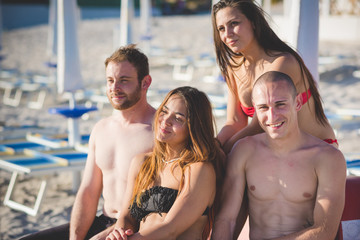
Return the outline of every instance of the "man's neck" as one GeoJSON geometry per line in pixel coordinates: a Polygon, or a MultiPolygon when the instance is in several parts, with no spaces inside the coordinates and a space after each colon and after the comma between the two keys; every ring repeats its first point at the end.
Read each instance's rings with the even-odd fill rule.
{"type": "Polygon", "coordinates": [[[129,125],[135,123],[139,123],[150,122],[149,117],[150,111],[152,111],[152,107],[148,104],[146,98],[141,98],[136,104],[131,107],[127,109],[121,110],[114,110],[113,112],[113,116],[123,124],[125,125],[129,125]]]}
{"type": "Polygon", "coordinates": [[[269,137],[269,135],[266,135],[266,143],[271,150],[276,154],[286,154],[300,148],[300,146],[304,144],[303,143],[304,136],[300,129],[296,129],[290,133],[286,136],[282,138],[274,139],[269,137]]]}

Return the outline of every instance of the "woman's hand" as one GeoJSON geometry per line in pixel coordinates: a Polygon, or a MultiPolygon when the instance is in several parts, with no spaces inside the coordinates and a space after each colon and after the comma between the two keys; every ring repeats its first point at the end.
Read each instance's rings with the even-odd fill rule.
{"type": "Polygon", "coordinates": [[[133,235],[133,231],[130,229],[125,230],[122,228],[117,228],[115,227],[113,231],[106,237],[106,240],[127,240],[129,235],[130,236],[133,235]]]}

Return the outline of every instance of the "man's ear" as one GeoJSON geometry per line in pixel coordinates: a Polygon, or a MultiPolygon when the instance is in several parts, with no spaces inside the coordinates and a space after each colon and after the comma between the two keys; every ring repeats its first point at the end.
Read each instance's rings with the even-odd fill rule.
{"type": "Polygon", "coordinates": [[[295,96],[296,111],[300,111],[302,107],[303,99],[301,92],[300,94],[297,94],[296,98],[295,96]]]}
{"type": "Polygon", "coordinates": [[[151,76],[150,75],[146,75],[143,79],[141,83],[141,88],[145,90],[146,90],[150,87],[152,80],[151,76]]]}

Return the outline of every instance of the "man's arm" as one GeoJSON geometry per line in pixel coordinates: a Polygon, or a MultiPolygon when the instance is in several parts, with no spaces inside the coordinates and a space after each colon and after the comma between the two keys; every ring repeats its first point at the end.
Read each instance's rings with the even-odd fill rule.
{"type": "Polygon", "coordinates": [[[102,175],[101,171],[98,167],[95,162],[95,148],[94,137],[93,132],[90,137],[89,144],[89,151],[85,168],[82,181],[78,191],[72,211],[70,225],[70,240],[80,239],[84,239],[96,215],[97,208],[102,189],[102,175]]]}
{"type": "Polygon", "coordinates": [[[318,161],[315,171],[318,177],[318,181],[317,196],[314,211],[314,225],[299,232],[275,239],[278,240],[285,240],[289,239],[306,240],[314,239],[319,240],[327,240],[335,238],[343,211],[345,200],[346,167],[344,158],[341,152],[333,147],[329,146],[329,151],[321,155],[322,160],[318,161]]]}
{"type": "Polygon", "coordinates": [[[108,228],[96,236],[101,235],[101,237],[95,239],[104,239],[108,240],[117,239],[127,239],[127,236],[132,234],[138,230],[139,224],[137,221],[130,216],[130,211],[129,207],[131,203],[133,191],[135,186],[136,178],[140,171],[144,161],[148,156],[148,154],[138,154],[132,161],[129,169],[126,189],[124,197],[123,205],[121,207],[120,215],[118,218],[116,223],[112,226],[108,228]],[[107,235],[103,238],[105,234],[107,235]]]}
{"type": "Polygon", "coordinates": [[[245,163],[249,152],[245,152],[244,144],[248,145],[242,140],[235,145],[233,150],[228,156],[225,179],[223,186],[223,191],[222,193],[220,210],[215,219],[211,240],[218,240],[223,239],[227,240],[232,239],[234,234],[236,222],[240,209],[244,195],[245,185],[246,187],[245,163]]]}

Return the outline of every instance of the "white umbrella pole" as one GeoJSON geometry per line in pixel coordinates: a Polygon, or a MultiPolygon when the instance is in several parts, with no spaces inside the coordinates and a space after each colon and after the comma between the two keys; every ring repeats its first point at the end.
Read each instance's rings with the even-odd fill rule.
{"type": "Polygon", "coordinates": [[[297,49],[302,57],[306,65],[316,81],[319,81],[318,65],[319,35],[319,0],[301,0],[300,4],[300,8],[299,25],[297,37],[297,49]]]}
{"type": "MultiPolygon", "coordinates": [[[[72,117],[68,118],[68,131],[69,137],[68,135],[69,146],[74,147],[78,144],[82,143],[81,142],[81,139],[79,131],[79,122],[78,118],[70,118],[72,117]]],[[[75,109],[76,105],[75,93],[72,92],[69,101],[69,108],[71,109],[75,109]]]]}
{"type": "Polygon", "coordinates": [[[57,9],[57,0],[50,0],[49,11],[49,16],[48,35],[48,41],[47,54],[49,58],[50,63],[52,63],[57,59],[55,59],[57,55],[57,9]]]}
{"type": "MultiPolygon", "coordinates": [[[[70,92],[71,96],[69,100],[69,109],[75,111],[76,102],[75,97],[75,91],[83,88],[78,47],[77,36],[77,30],[78,10],[76,7],[76,1],[68,0],[58,0],[58,52],[57,79],[58,93],[70,92]]],[[[68,120],[68,137],[69,145],[73,147],[78,143],[80,143],[80,139],[78,118],[74,118],[71,116],[67,116],[68,120]]],[[[73,191],[77,191],[80,184],[81,174],[80,176],[80,171],[73,171],[73,191]]]]}
{"type": "Polygon", "coordinates": [[[131,43],[132,41],[132,27],[131,27],[133,16],[133,0],[122,0],[121,3],[121,7],[120,26],[120,46],[125,46],[131,43]]]}
{"type": "Polygon", "coordinates": [[[146,54],[150,54],[151,48],[150,44],[151,40],[151,18],[152,14],[151,5],[151,0],[141,0],[140,5],[140,12],[141,32],[141,39],[144,43],[144,51],[146,54]]]}

